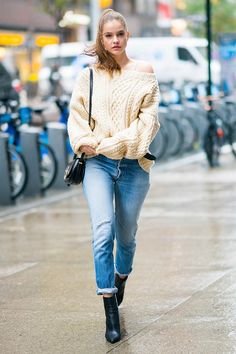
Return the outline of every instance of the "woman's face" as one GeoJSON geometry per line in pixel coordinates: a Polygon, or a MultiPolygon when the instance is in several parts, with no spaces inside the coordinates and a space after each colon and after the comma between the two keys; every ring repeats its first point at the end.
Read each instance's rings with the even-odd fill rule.
{"type": "Polygon", "coordinates": [[[122,54],[125,50],[129,36],[129,34],[123,24],[118,20],[113,20],[105,23],[103,27],[102,36],[102,42],[104,47],[111,55],[116,56],[122,54]]]}

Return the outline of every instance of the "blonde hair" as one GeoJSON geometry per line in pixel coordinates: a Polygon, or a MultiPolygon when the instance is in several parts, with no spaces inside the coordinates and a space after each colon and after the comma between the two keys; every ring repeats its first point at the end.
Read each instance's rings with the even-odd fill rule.
{"type": "Polygon", "coordinates": [[[121,71],[121,67],[120,66],[112,56],[104,47],[102,41],[102,33],[105,22],[106,23],[110,21],[116,20],[121,22],[127,32],[127,24],[125,19],[122,14],[111,9],[106,9],[102,14],[100,18],[98,26],[98,30],[95,43],[91,46],[85,49],[85,54],[92,56],[96,56],[97,60],[96,64],[97,68],[108,71],[112,76],[113,71],[121,71]]]}

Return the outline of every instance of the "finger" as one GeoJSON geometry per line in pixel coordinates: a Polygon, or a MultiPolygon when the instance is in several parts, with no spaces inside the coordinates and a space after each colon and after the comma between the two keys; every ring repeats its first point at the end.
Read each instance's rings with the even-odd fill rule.
{"type": "Polygon", "coordinates": [[[89,151],[93,153],[96,153],[96,150],[93,148],[89,148],[89,151]]]}
{"type": "Polygon", "coordinates": [[[90,156],[95,156],[97,154],[92,153],[88,153],[85,155],[90,156]]]}
{"type": "Polygon", "coordinates": [[[93,149],[89,149],[91,150],[88,150],[86,154],[89,155],[96,155],[97,154],[95,150],[93,149]]]}
{"type": "Polygon", "coordinates": [[[90,149],[88,149],[87,152],[89,154],[94,154],[94,150],[90,149]]]}
{"type": "Polygon", "coordinates": [[[84,147],[80,150],[83,152],[87,154],[88,153],[90,153],[93,149],[89,147],[84,147]]]}

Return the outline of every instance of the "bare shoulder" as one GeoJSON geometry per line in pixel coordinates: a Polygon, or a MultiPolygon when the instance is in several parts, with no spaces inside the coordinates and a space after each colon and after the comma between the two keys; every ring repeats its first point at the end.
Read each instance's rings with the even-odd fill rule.
{"type": "Polygon", "coordinates": [[[136,70],[140,72],[153,73],[154,73],[152,65],[149,62],[140,60],[135,60],[136,64],[136,70]]]}

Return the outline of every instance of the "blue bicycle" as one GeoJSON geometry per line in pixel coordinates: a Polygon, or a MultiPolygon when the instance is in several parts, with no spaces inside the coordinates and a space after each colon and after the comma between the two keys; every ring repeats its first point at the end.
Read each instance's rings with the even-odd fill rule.
{"type": "MultiPolygon", "coordinates": [[[[67,95],[62,95],[58,97],[56,97],[54,96],[49,98],[49,102],[50,101],[54,102],[59,111],[60,115],[58,121],[59,122],[65,125],[66,128],[67,124],[67,123],[69,115],[69,107],[70,97],[67,95]]],[[[73,154],[73,150],[72,149],[69,141],[69,137],[67,137],[66,144],[66,146],[68,154],[73,154]]]]}
{"type": "MultiPolygon", "coordinates": [[[[1,130],[9,134],[9,150],[10,176],[12,188],[12,198],[15,199],[22,193],[27,183],[28,174],[27,167],[23,156],[21,152],[20,137],[20,129],[23,124],[30,124],[32,120],[32,113],[42,114],[43,108],[34,109],[29,107],[19,107],[17,101],[0,101],[0,124],[1,130]]],[[[51,147],[47,144],[45,132],[43,130],[39,137],[38,144],[40,167],[41,189],[42,192],[46,191],[53,183],[55,179],[57,171],[57,163],[55,155],[51,147]]]]}

